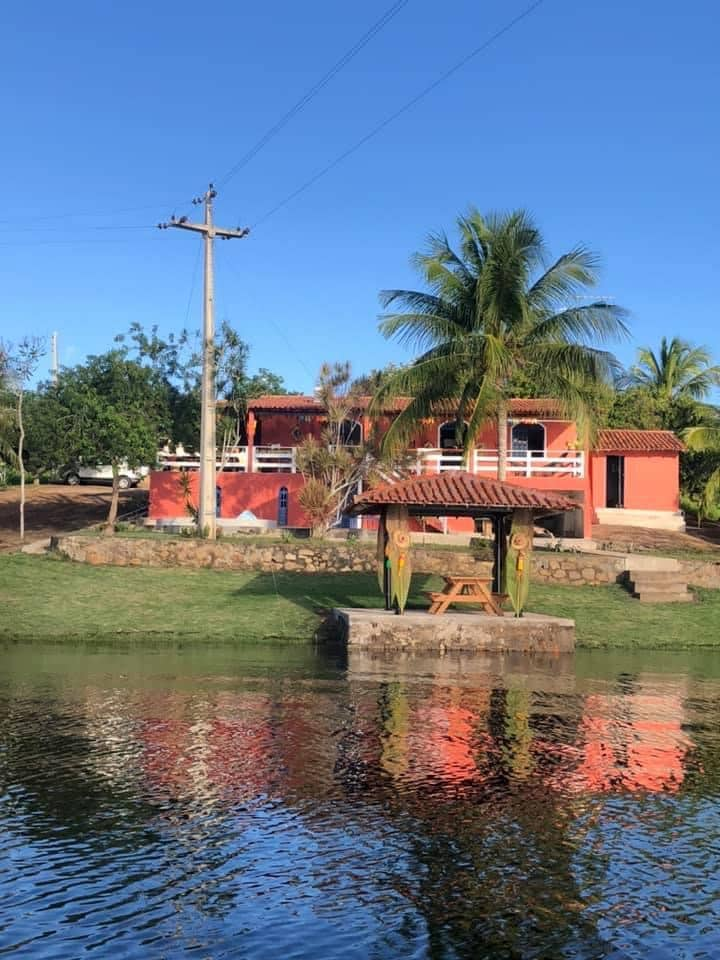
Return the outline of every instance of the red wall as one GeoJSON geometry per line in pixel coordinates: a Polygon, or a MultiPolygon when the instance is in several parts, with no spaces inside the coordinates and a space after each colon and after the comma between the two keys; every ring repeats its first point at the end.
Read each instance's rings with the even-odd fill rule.
{"type": "MultiPolygon", "coordinates": [[[[626,509],[651,510],[670,510],[675,511],[679,509],[679,454],[670,452],[649,454],[637,453],[624,454],[625,468],[624,505],[626,509]]],[[[606,455],[593,453],[591,457],[593,506],[600,509],[606,507],[606,479],[607,459],[606,455]]]]}
{"type": "MultiPolygon", "coordinates": [[[[288,527],[308,527],[309,523],[298,504],[297,495],[303,484],[303,477],[299,474],[248,474],[236,472],[225,472],[218,475],[216,484],[222,488],[221,518],[235,518],[245,510],[249,510],[259,519],[277,521],[278,514],[279,491],[282,486],[288,488],[288,527]]],[[[155,520],[180,518],[188,516],[180,484],[180,472],[171,471],[154,471],[150,476],[150,491],[149,518],[155,520]]],[[[198,495],[199,475],[197,471],[189,472],[192,502],[197,505],[198,495]]]]}
{"type": "Polygon", "coordinates": [[[324,422],[321,418],[313,416],[306,419],[294,414],[271,413],[273,414],[257,414],[257,421],[261,426],[257,428],[254,440],[256,445],[268,446],[274,444],[278,444],[282,446],[295,446],[308,436],[320,437],[324,422]],[[294,437],[292,431],[297,431],[294,437]]]}
{"type": "MultiPolygon", "coordinates": [[[[256,445],[272,445],[293,446],[300,442],[297,438],[298,430],[301,438],[310,435],[319,438],[325,423],[324,417],[309,415],[304,419],[298,415],[275,412],[256,415],[261,426],[260,439],[255,438],[256,445]]],[[[556,451],[565,449],[578,438],[575,423],[564,421],[541,421],[546,429],[546,449],[556,451]]],[[[438,447],[439,443],[438,435],[440,426],[447,421],[443,418],[435,418],[420,424],[410,444],[411,448],[438,447]]],[[[371,422],[367,416],[358,417],[363,426],[363,434],[366,439],[372,431],[380,436],[384,435],[392,421],[392,417],[384,416],[376,418],[371,422]]],[[[475,446],[484,449],[497,449],[497,427],[488,420],[481,429],[476,440],[475,446]]],[[[511,426],[508,430],[508,447],[511,446],[511,426]]]]}

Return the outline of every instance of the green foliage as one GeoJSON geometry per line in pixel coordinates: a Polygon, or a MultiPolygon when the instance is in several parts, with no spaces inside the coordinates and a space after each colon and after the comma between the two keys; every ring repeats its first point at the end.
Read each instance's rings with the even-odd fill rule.
{"type": "Polygon", "coordinates": [[[597,283],[597,257],[581,245],[561,256],[548,267],[543,238],[526,211],[485,217],[473,209],[458,220],[459,248],[453,250],[444,234],[431,236],[426,251],[413,257],[427,290],[388,290],[380,294],[383,307],[401,308],[382,317],[380,328],[384,335],[421,351],[415,362],[391,375],[375,394],[374,410],[398,394],[414,398],[394,421],[384,441],[391,447],[406,446],[419,420],[431,416],[439,403],[451,403],[456,409],[459,438],[466,449],[472,446],[479,428],[489,416],[498,416],[504,424],[507,402],[519,377],[540,393],[557,398],[566,413],[586,427],[592,418],[592,400],[599,384],[610,384],[620,369],[613,355],[593,345],[626,334],[623,309],[601,298],[581,305],[578,297],[597,283]]]}
{"type": "MultiPolygon", "coordinates": [[[[200,334],[183,330],[177,335],[171,333],[165,338],[161,336],[157,325],[151,327],[149,333],[137,322],[132,324],[127,334],[118,335],[115,339],[126,356],[135,355],[140,362],[149,365],[164,386],[170,417],[167,439],[175,443],[181,442],[191,450],[199,446],[200,394],[202,367],[202,355],[200,334]]],[[[262,367],[252,376],[247,373],[249,349],[247,344],[227,321],[223,321],[217,333],[215,351],[216,379],[216,395],[227,411],[224,423],[220,424],[220,435],[236,433],[240,421],[244,416],[248,399],[268,393],[287,394],[282,377],[262,367]]]]}
{"type": "Polygon", "coordinates": [[[317,395],[326,412],[326,421],[320,440],[308,436],[296,449],[296,466],[306,482],[298,496],[298,501],[311,522],[314,535],[321,536],[334,524],[338,522],[360,484],[371,485],[394,468],[396,461],[392,456],[382,454],[374,436],[366,437],[364,442],[352,445],[346,443],[345,427],[353,418],[358,395],[352,385],[350,363],[324,364],[320,368],[317,395]]]}
{"type": "Polygon", "coordinates": [[[679,397],[701,400],[707,397],[713,387],[720,385],[720,366],[712,364],[711,354],[706,347],[698,347],[676,337],[669,341],[663,336],[657,354],[648,346],[639,348],[637,362],[629,371],[625,378],[626,383],[632,386],[643,388],[659,400],[667,402],[679,397]]]}
{"type": "Polygon", "coordinates": [[[26,447],[27,451],[26,462],[28,470],[34,477],[46,473],[53,475],[68,461],[67,441],[64,430],[66,411],[51,388],[42,388],[35,392],[28,394],[25,401],[26,447]]]}
{"type": "Polygon", "coordinates": [[[54,402],[54,409],[59,412],[58,427],[62,435],[63,449],[66,461],[79,460],[90,465],[107,464],[118,465],[125,460],[131,468],[155,462],[159,437],[167,431],[169,416],[166,391],[153,369],[126,358],[121,351],[112,351],[105,354],[89,358],[86,364],[62,370],[56,387],[48,387],[48,395],[54,402]]]}
{"type": "Polygon", "coordinates": [[[696,493],[698,501],[698,522],[704,517],[711,517],[720,503],[720,417],[717,413],[714,419],[708,418],[704,423],[691,427],[685,431],[684,437],[689,450],[700,456],[701,472],[700,477],[693,477],[693,486],[689,492],[696,493]]]}
{"type": "Polygon", "coordinates": [[[384,367],[372,370],[367,374],[362,375],[353,379],[352,384],[352,389],[355,394],[363,396],[372,396],[394,376],[398,372],[399,368],[397,364],[391,363],[384,367]]]}

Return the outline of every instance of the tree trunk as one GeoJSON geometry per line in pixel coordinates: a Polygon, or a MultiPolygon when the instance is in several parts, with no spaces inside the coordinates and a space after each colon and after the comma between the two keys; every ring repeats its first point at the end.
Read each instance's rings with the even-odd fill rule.
{"type": "Polygon", "coordinates": [[[508,405],[506,400],[503,399],[498,402],[497,409],[497,418],[498,438],[497,442],[498,450],[498,458],[497,479],[505,482],[507,473],[507,441],[508,419],[508,405]]]}
{"type": "Polygon", "coordinates": [[[20,543],[24,542],[25,532],[25,518],[24,514],[25,504],[25,473],[23,456],[24,452],[24,437],[25,435],[23,421],[23,389],[19,390],[17,402],[17,419],[19,435],[18,438],[18,463],[20,475],[20,495],[19,518],[19,529],[20,543]]]}
{"type": "Polygon", "coordinates": [[[108,535],[113,535],[115,531],[115,524],[118,512],[119,498],[119,470],[117,464],[113,462],[112,467],[113,476],[111,502],[108,517],[106,523],[105,533],[108,535]]]}

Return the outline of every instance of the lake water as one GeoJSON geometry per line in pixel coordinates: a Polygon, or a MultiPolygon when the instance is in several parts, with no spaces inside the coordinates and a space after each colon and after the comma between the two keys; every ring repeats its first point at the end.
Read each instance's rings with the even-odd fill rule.
{"type": "Polygon", "coordinates": [[[125,649],[8,646],[0,652],[0,954],[24,958],[359,958],[717,958],[720,954],[720,655],[581,653],[564,660],[432,658],[380,659],[301,648],[125,649]]]}

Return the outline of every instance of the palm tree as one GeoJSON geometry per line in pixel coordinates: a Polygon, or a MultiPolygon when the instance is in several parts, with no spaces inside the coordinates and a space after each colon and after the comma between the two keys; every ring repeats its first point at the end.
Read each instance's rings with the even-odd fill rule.
{"type": "MultiPolygon", "coordinates": [[[[716,417],[715,422],[690,427],[684,431],[684,440],[689,450],[694,451],[720,454],[720,423],[716,417]]],[[[707,516],[710,508],[720,500],[720,465],[710,475],[706,481],[700,498],[698,514],[698,526],[701,525],[703,515],[707,516]]]]}
{"type": "Polygon", "coordinates": [[[536,394],[554,396],[567,414],[587,426],[592,396],[598,385],[612,380],[619,368],[613,355],[586,342],[599,342],[627,334],[623,309],[602,299],[580,304],[580,295],[596,283],[597,256],[579,245],[548,265],[543,237],[526,211],[484,217],[474,209],[457,221],[460,244],[456,253],[444,234],[430,236],[427,249],[412,259],[426,285],[427,291],[390,290],[380,293],[382,306],[401,309],[381,317],[380,332],[422,352],[413,363],[395,372],[375,395],[375,410],[394,397],[405,394],[413,399],[391,426],[384,441],[391,446],[406,445],[418,421],[433,415],[440,405],[453,405],[458,445],[469,451],[483,420],[492,415],[498,424],[498,479],[506,479],[508,403],[518,376],[531,383],[536,394]]]}
{"type": "Polygon", "coordinates": [[[704,346],[696,347],[677,337],[669,341],[663,336],[658,354],[648,347],[641,347],[638,351],[637,364],[630,368],[625,380],[628,385],[647,389],[658,399],[668,401],[683,396],[698,400],[704,399],[715,385],[720,384],[720,366],[712,364],[711,354],[704,346]]]}

